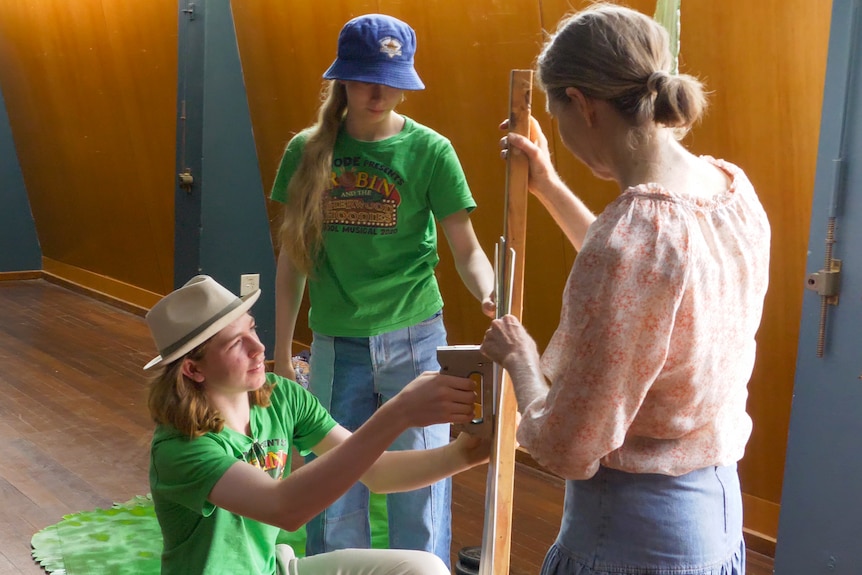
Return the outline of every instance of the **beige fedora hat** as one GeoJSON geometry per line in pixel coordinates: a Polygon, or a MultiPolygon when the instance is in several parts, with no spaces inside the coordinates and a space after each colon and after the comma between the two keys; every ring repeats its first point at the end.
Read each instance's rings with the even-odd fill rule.
{"type": "Polygon", "coordinates": [[[146,315],[146,320],[155,343],[160,354],[144,366],[144,370],[169,364],[204,342],[246,312],[256,301],[261,293],[259,289],[241,298],[238,297],[207,275],[197,275],[184,285],[161,299],[146,315]]]}

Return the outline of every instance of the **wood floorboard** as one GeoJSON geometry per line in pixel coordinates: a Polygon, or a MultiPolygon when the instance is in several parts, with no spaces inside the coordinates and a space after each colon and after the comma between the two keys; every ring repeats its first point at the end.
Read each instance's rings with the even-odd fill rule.
{"type": "Polygon", "coordinates": [[[147,492],[148,443],[152,428],[146,409],[146,379],[140,367],[148,360],[152,345],[142,318],[41,280],[0,282],[0,412],[0,574],[35,574],[44,572],[30,556],[30,539],[36,531],[60,521],[65,514],[102,507],[147,492]]]}
{"type": "MultiPolygon", "coordinates": [[[[152,427],[146,408],[147,378],[141,368],[155,353],[143,318],[44,280],[0,281],[0,497],[0,575],[36,575],[44,572],[30,556],[30,539],[36,531],[62,520],[62,515],[111,505],[148,492],[147,473],[149,441],[152,427]]],[[[516,467],[511,569],[511,575],[536,574],[559,526],[564,486],[560,479],[518,463],[516,467]]],[[[481,544],[487,466],[483,466],[458,475],[453,482],[453,560],[461,548],[481,544]]],[[[772,558],[749,553],[748,575],[772,574],[772,558]]]]}

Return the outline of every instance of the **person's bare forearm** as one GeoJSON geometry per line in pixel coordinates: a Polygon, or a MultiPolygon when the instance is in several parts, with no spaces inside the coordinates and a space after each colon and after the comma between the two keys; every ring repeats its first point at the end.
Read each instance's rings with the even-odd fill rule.
{"type": "Polygon", "coordinates": [[[293,521],[295,525],[301,526],[332,503],[358,481],[368,469],[408,426],[401,421],[396,410],[387,410],[384,405],[364,424],[340,444],[317,458],[311,465],[305,465],[281,483],[290,483],[284,489],[282,501],[288,502],[288,508],[295,506],[300,508],[293,521]]]}
{"type": "MultiPolygon", "coordinates": [[[[529,183],[530,191],[539,199],[576,250],[580,251],[588,228],[596,218],[586,206],[564,183],[557,172],[551,160],[547,141],[538,122],[531,118],[531,139],[511,132],[504,141],[505,148],[504,157],[514,150],[508,149],[513,146],[525,154],[530,162],[530,174],[529,183]]],[[[504,122],[501,127],[507,129],[509,124],[504,122]]]]}
{"type": "Polygon", "coordinates": [[[494,306],[493,302],[494,282],[494,272],[489,260],[479,244],[466,210],[461,210],[439,221],[446,236],[452,252],[456,269],[464,284],[471,293],[482,305],[484,313],[493,316],[494,306]]]}
{"type": "Polygon", "coordinates": [[[380,455],[409,425],[409,420],[396,411],[383,407],[352,435],[344,428],[336,427],[326,437],[336,444],[311,463],[303,466],[280,481],[274,480],[259,469],[240,461],[228,469],[214,487],[209,496],[211,502],[232,512],[291,531],[296,530],[332,503],[352,486],[380,455]],[[338,439],[329,437],[334,434],[338,439]]]}
{"type": "Polygon", "coordinates": [[[470,292],[478,301],[482,302],[492,294],[494,289],[494,273],[489,261],[485,254],[477,244],[475,249],[465,258],[455,260],[456,269],[464,284],[470,292]]]}
{"type": "Polygon", "coordinates": [[[479,452],[478,444],[474,445],[472,452],[467,445],[472,439],[460,436],[456,441],[445,446],[428,450],[388,451],[383,454],[367,473],[362,476],[361,481],[374,493],[390,493],[408,491],[426,486],[482,463],[485,459],[479,452]]]}
{"type": "Polygon", "coordinates": [[[443,423],[467,423],[472,416],[473,382],[468,379],[426,372],[412,381],[392,399],[382,406],[353,434],[337,424],[312,447],[318,458],[279,481],[274,480],[261,470],[240,461],[228,469],[212,489],[209,499],[213,503],[235,513],[290,530],[296,529],[333,502],[366,473],[395,439],[409,427],[421,427],[443,423]]]}
{"type": "Polygon", "coordinates": [[[539,366],[539,359],[537,355],[533,358],[528,356],[520,360],[508,362],[510,366],[506,369],[512,381],[519,412],[523,414],[529,405],[539,399],[543,400],[547,397],[549,386],[539,366]]]}
{"type": "Polygon", "coordinates": [[[295,268],[285,250],[283,248],[279,255],[276,272],[275,291],[275,305],[276,309],[274,358],[276,366],[276,372],[280,375],[291,375],[288,373],[279,373],[289,368],[292,372],[292,345],[295,328],[305,286],[306,277],[295,268]]]}
{"type": "Polygon", "coordinates": [[[535,341],[531,338],[517,318],[511,315],[507,315],[492,322],[490,327],[486,332],[481,348],[483,354],[506,369],[512,381],[519,412],[523,413],[534,402],[547,396],[549,386],[541,370],[540,363],[541,359],[535,341]]]}
{"type": "Polygon", "coordinates": [[[560,178],[555,176],[544,182],[542,188],[534,192],[535,194],[577,251],[581,249],[587,231],[590,225],[595,221],[596,217],[587,207],[565,184],[560,178]]]}

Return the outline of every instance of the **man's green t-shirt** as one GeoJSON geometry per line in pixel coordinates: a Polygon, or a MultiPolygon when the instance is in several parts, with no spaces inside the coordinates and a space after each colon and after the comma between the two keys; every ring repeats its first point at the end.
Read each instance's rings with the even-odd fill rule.
{"type": "MultiPolygon", "coordinates": [[[[435,219],[440,220],[463,209],[472,210],[475,205],[458,158],[449,140],[427,127],[406,118],[402,132],[382,141],[366,142],[354,139],[341,129],[334,148],[330,187],[325,196],[323,243],[315,271],[308,278],[310,303],[309,324],[314,332],[330,336],[368,337],[416,324],[440,310],[443,304],[434,271],[439,260],[435,219]]],[[[299,164],[308,134],[305,130],[289,141],[277,173],[271,195],[274,200],[286,202],[288,185],[299,164]]]]}
{"type": "Polygon", "coordinates": [[[269,408],[251,407],[251,437],[226,428],[219,433],[209,433],[191,440],[170,426],[157,426],[151,444],[150,485],[156,513],[163,536],[162,575],[233,575],[237,573],[271,575],[276,572],[275,547],[279,528],[252,520],[217,507],[207,500],[212,489],[228,468],[242,460],[263,469],[275,479],[281,479],[289,474],[291,445],[304,454],[319,442],[336,424],[317,399],[300,385],[272,374],[267,374],[267,380],[275,384],[269,408]]]}

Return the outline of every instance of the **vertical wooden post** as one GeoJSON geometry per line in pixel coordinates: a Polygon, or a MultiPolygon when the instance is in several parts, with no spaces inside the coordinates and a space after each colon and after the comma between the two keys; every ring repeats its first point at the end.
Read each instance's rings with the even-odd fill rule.
{"type": "MultiPolygon", "coordinates": [[[[514,485],[515,441],[517,405],[509,375],[504,371],[499,379],[495,415],[494,443],[489,466],[485,508],[485,518],[479,575],[508,575],[510,562],[512,509],[514,485]]],[[[507,169],[503,242],[498,255],[498,277],[511,278],[511,294],[498,288],[505,282],[498,282],[497,302],[498,316],[510,313],[521,319],[523,302],[526,226],[529,164],[522,154],[508,154],[507,169]]],[[[512,70],[510,83],[509,131],[529,137],[532,82],[532,70],[512,70]]]]}

